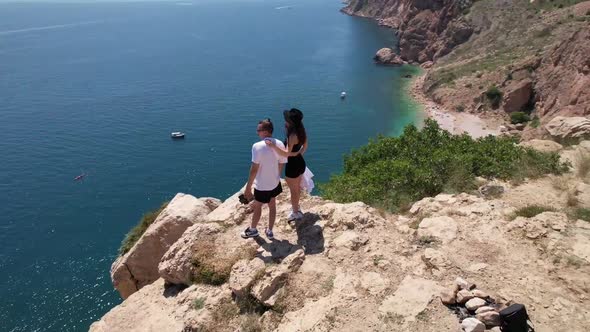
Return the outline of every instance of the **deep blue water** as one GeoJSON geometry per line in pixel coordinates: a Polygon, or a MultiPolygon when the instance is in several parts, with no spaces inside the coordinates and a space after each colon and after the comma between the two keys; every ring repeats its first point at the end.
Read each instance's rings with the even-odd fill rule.
{"type": "Polygon", "coordinates": [[[114,3],[0,3],[0,256],[0,331],[82,331],[120,301],[110,282],[109,269],[123,237],[145,211],[155,208],[178,192],[225,198],[237,191],[247,178],[251,145],[256,139],[255,127],[260,118],[271,117],[281,129],[283,108],[298,107],[304,112],[310,145],[306,160],[320,182],[341,169],[342,155],[378,134],[397,134],[403,126],[414,121],[415,115],[402,91],[402,72],[412,69],[375,67],[370,58],[378,48],[395,44],[392,33],[367,20],[349,17],[338,12],[342,4],[337,0],[252,1],[222,0],[184,4],[158,2],[114,3]],[[178,129],[188,133],[185,141],[172,141],[168,134],[178,129]],[[83,181],[73,182],[74,175],[88,173],[83,181]],[[341,90],[349,92],[346,101],[338,99],[341,90]]]}

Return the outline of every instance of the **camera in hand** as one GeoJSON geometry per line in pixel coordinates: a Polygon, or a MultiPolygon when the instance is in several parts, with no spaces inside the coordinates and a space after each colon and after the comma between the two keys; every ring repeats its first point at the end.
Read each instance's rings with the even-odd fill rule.
{"type": "Polygon", "coordinates": [[[245,195],[246,194],[241,194],[240,196],[239,194],[239,199],[240,203],[245,204],[251,203],[249,202],[251,201],[247,199],[245,195]]]}

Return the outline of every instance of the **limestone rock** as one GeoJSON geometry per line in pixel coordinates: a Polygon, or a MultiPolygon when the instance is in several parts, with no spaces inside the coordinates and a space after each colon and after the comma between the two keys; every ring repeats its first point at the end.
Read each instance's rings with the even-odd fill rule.
{"type": "Polygon", "coordinates": [[[208,238],[224,230],[218,223],[206,223],[204,224],[195,224],[188,229],[177,242],[173,244],[163,256],[158,266],[158,274],[169,283],[191,285],[192,269],[192,262],[194,251],[194,247],[203,239],[208,238]]]}
{"type": "Polygon", "coordinates": [[[478,297],[484,299],[489,297],[489,294],[481,290],[475,289],[471,291],[475,297],[478,297]]]}
{"type": "Polygon", "coordinates": [[[379,307],[379,311],[384,314],[396,314],[402,316],[404,320],[411,321],[415,321],[415,316],[424,310],[433,297],[440,293],[442,289],[438,284],[432,281],[424,279],[406,276],[393,295],[386,298],[379,307]]]}
{"type": "Polygon", "coordinates": [[[466,318],[461,322],[461,326],[465,332],[484,332],[486,328],[485,324],[475,318],[466,318]]]}
{"type": "Polygon", "coordinates": [[[487,184],[485,185],[480,187],[478,190],[481,195],[487,197],[495,197],[499,196],[504,193],[505,189],[502,185],[492,184],[487,184]]]}
{"type": "Polygon", "coordinates": [[[445,216],[440,216],[438,217],[425,218],[419,223],[418,234],[419,237],[430,236],[435,238],[439,240],[444,244],[448,243],[456,238],[457,228],[456,222],[451,217],[445,216]]]}
{"type": "Polygon", "coordinates": [[[449,261],[444,253],[440,251],[431,248],[426,248],[422,257],[423,261],[428,265],[429,265],[438,269],[447,267],[451,265],[450,261],[449,261]]]}
{"type": "Polygon", "coordinates": [[[402,60],[400,56],[395,53],[391,48],[381,48],[381,49],[377,51],[376,55],[374,57],[375,62],[379,64],[388,65],[401,65],[405,63],[406,62],[402,60]]]}
{"type": "Polygon", "coordinates": [[[486,325],[487,326],[499,326],[501,323],[501,319],[499,313],[495,311],[487,311],[482,313],[476,314],[476,318],[486,325]]]}
{"type": "Polygon", "coordinates": [[[473,290],[476,286],[476,285],[460,277],[457,277],[455,280],[455,285],[456,285],[460,288],[458,289],[467,290],[473,290]]]}
{"type": "Polygon", "coordinates": [[[567,142],[578,141],[585,139],[590,138],[590,119],[583,117],[569,117],[557,116],[547,123],[545,128],[555,140],[567,142]]]}
{"type": "Polygon", "coordinates": [[[445,305],[454,305],[456,302],[456,296],[454,291],[452,290],[445,290],[440,293],[441,302],[445,305]]]}
{"type": "Polygon", "coordinates": [[[238,297],[244,297],[249,289],[265,269],[265,264],[260,258],[254,258],[251,260],[241,260],[235,263],[232,268],[229,279],[229,286],[233,293],[238,297]]]}
{"type": "Polygon", "coordinates": [[[533,140],[523,142],[519,144],[520,146],[533,148],[534,149],[538,151],[545,152],[557,152],[563,149],[562,145],[554,141],[548,140],[533,139],[533,140]]]}
{"type": "Polygon", "coordinates": [[[483,306],[477,309],[476,309],[475,313],[476,315],[479,314],[491,311],[496,311],[493,307],[487,306],[483,306]]]}
{"type": "Polygon", "coordinates": [[[368,242],[368,238],[353,231],[345,231],[332,242],[335,247],[344,247],[353,250],[358,250],[362,246],[368,242]]]}
{"type": "Polygon", "coordinates": [[[239,202],[239,196],[243,191],[244,187],[243,189],[233,195],[227,199],[222,203],[215,209],[210,213],[206,217],[206,221],[211,222],[224,223],[230,225],[239,225],[244,221],[247,214],[249,208],[248,205],[244,205],[239,202]]]}
{"type": "Polygon", "coordinates": [[[456,296],[456,302],[460,304],[464,304],[468,301],[474,298],[474,296],[472,292],[464,289],[458,292],[456,296]]]}
{"type": "Polygon", "coordinates": [[[377,225],[381,225],[385,223],[385,220],[379,215],[375,209],[361,202],[356,202],[345,204],[335,203],[328,203],[311,208],[308,212],[318,214],[322,219],[326,220],[326,226],[335,229],[357,229],[371,228],[377,225]]]}
{"type": "Polygon", "coordinates": [[[505,112],[509,113],[522,111],[525,106],[530,100],[533,93],[533,83],[530,79],[526,79],[521,81],[512,82],[505,88],[503,106],[505,112]]]}
{"type": "Polygon", "coordinates": [[[276,301],[276,296],[274,296],[277,292],[284,284],[288,273],[292,273],[297,271],[305,259],[305,255],[303,249],[300,249],[288,256],[279,264],[275,266],[266,269],[265,273],[254,285],[251,290],[251,294],[262,303],[268,306],[273,306],[276,301]]]}
{"type": "Polygon", "coordinates": [[[140,288],[151,283],[159,278],[158,269],[158,263],[167,250],[180,238],[187,228],[194,224],[202,221],[211,210],[205,201],[196,198],[190,195],[179,193],[172,199],[168,205],[148,228],[131,250],[114,262],[111,268],[111,278],[115,287],[124,299],[140,288]]]}
{"type": "Polygon", "coordinates": [[[360,286],[368,291],[372,295],[376,295],[380,294],[387,288],[388,280],[382,278],[380,274],[375,272],[364,272],[360,278],[360,286]]]}
{"type": "Polygon", "coordinates": [[[200,321],[216,309],[221,300],[229,296],[229,291],[225,288],[202,285],[194,285],[182,290],[173,288],[166,288],[164,279],[159,279],[151,284],[144,287],[130,296],[121,304],[114,307],[99,320],[91,325],[89,329],[90,332],[134,332],[157,331],[183,331],[186,326],[186,322],[191,320],[200,321]],[[193,309],[193,304],[196,299],[202,299],[204,303],[203,308],[199,310],[193,309]]]}
{"type": "Polygon", "coordinates": [[[486,305],[486,301],[480,298],[474,297],[465,303],[465,306],[468,310],[473,311],[474,311],[481,307],[486,305]]]}

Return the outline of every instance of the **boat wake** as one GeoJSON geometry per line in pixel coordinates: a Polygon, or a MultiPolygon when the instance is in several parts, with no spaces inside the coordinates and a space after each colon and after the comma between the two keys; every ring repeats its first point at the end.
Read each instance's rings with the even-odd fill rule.
{"type": "Polygon", "coordinates": [[[278,6],[280,7],[275,7],[276,10],[289,9],[293,8],[291,7],[293,6],[278,6]]]}
{"type": "Polygon", "coordinates": [[[8,35],[28,32],[35,31],[49,30],[69,28],[79,26],[94,24],[102,23],[105,21],[99,20],[94,21],[90,21],[74,23],[66,24],[54,25],[39,27],[35,27],[22,29],[10,30],[0,31],[0,36],[4,35],[8,35]]]}

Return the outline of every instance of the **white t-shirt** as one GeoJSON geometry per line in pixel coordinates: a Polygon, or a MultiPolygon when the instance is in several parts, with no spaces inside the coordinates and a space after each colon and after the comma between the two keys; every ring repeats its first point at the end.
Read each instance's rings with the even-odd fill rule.
{"type": "MultiPolygon", "coordinates": [[[[287,163],[287,158],[277,154],[272,147],[267,146],[263,140],[252,145],[252,162],[258,164],[259,168],[254,183],[254,187],[260,191],[269,191],[275,189],[278,185],[280,181],[279,167],[279,163],[287,163]]],[[[282,149],[285,149],[284,144],[280,141],[274,138],[267,138],[274,141],[277,146],[282,149]]]]}

